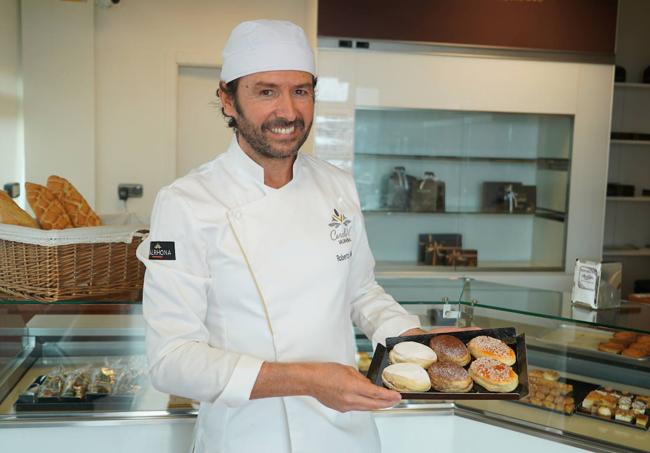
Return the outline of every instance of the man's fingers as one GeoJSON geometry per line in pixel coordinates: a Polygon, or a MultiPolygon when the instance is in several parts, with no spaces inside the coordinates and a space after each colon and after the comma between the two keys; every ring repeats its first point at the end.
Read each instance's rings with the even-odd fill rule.
{"type": "Polygon", "coordinates": [[[377,399],[371,398],[361,395],[356,395],[351,398],[350,397],[348,410],[374,410],[388,408],[393,406],[399,402],[399,400],[395,401],[390,401],[382,399],[377,399]]]}
{"type": "Polygon", "coordinates": [[[381,387],[375,385],[368,382],[367,384],[360,387],[359,392],[360,395],[369,398],[381,400],[396,403],[401,400],[401,396],[398,392],[381,387]]]}

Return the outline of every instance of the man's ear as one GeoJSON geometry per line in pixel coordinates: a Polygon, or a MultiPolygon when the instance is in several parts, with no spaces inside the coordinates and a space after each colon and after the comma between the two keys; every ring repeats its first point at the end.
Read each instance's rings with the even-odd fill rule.
{"type": "Polygon", "coordinates": [[[221,104],[224,112],[227,116],[232,117],[236,115],[236,110],[234,104],[234,97],[228,94],[226,85],[223,81],[219,81],[219,88],[218,93],[221,104]]]}

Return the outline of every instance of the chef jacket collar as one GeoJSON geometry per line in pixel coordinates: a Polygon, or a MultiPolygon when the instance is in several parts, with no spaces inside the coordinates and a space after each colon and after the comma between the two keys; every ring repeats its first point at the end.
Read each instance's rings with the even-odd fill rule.
{"type": "MultiPolygon", "coordinates": [[[[264,169],[244,152],[239,145],[236,134],[233,134],[227,153],[231,155],[235,163],[237,170],[245,176],[256,182],[266,192],[272,192],[281,189],[275,189],[264,184],[264,169]]],[[[302,164],[302,155],[299,153],[293,165],[293,179],[287,185],[291,184],[298,178],[302,164]]]]}

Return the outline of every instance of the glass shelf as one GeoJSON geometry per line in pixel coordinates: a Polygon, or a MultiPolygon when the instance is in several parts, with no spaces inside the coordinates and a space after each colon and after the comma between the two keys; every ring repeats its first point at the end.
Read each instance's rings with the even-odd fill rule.
{"type": "Polygon", "coordinates": [[[528,318],[540,318],[597,328],[632,331],[644,334],[650,334],[650,304],[638,303],[623,301],[621,307],[596,311],[573,305],[570,299],[570,293],[512,286],[481,281],[471,278],[457,280],[458,288],[450,287],[445,301],[440,296],[435,300],[426,301],[398,298],[400,304],[410,307],[417,306],[438,307],[447,303],[459,305],[476,309],[480,308],[521,315],[517,319],[524,322],[528,318]],[[455,289],[460,289],[460,294],[456,295],[455,289]]]}
{"type": "Polygon", "coordinates": [[[464,155],[460,156],[450,155],[413,155],[363,152],[357,152],[355,158],[366,158],[403,159],[426,160],[441,160],[471,162],[490,162],[503,163],[526,164],[535,164],[543,168],[552,168],[556,170],[567,171],[569,167],[570,160],[557,158],[520,158],[510,157],[480,156],[464,155]]]}

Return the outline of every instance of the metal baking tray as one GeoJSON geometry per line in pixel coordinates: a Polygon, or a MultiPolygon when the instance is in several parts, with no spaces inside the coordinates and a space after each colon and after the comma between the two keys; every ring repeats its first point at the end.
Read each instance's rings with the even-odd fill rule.
{"type": "Polygon", "coordinates": [[[644,363],[650,361],[650,357],[634,358],[612,353],[597,350],[599,342],[604,342],[611,338],[612,332],[596,329],[570,325],[562,324],[559,328],[548,333],[541,337],[529,337],[529,344],[545,347],[552,347],[555,351],[559,348],[568,352],[601,359],[624,363],[644,363]]]}
{"type": "Polygon", "coordinates": [[[574,399],[574,412],[569,414],[563,411],[533,404],[530,401],[522,400],[516,402],[528,406],[535,408],[540,409],[567,416],[570,416],[577,412],[580,405],[588,393],[593,390],[599,388],[599,385],[586,383],[584,382],[566,378],[561,378],[557,381],[574,386],[571,394],[574,399]]]}
{"type": "Polygon", "coordinates": [[[456,337],[466,344],[474,337],[485,335],[500,339],[510,346],[516,353],[516,362],[512,368],[519,376],[519,386],[512,392],[502,393],[490,392],[477,384],[467,393],[445,393],[432,390],[425,392],[401,392],[403,399],[446,400],[518,400],[528,394],[528,383],[526,350],[524,333],[516,337],[516,329],[510,328],[489,329],[412,336],[392,337],[386,339],[386,347],[378,343],[372,359],[367,376],[375,385],[384,386],[381,377],[384,368],[389,365],[388,353],[396,344],[406,341],[414,341],[428,346],[430,339],[438,335],[451,335],[456,337]]]}
{"type": "MultiPolygon", "coordinates": [[[[587,395],[586,393],[579,402],[576,399],[576,414],[605,422],[607,422],[629,427],[644,431],[648,431],[650,424],[645,427],[641,427],[631,422],[626,422],[618,420],[614,418],[609,418],[585,412],[581,409],[582,402],[587,395]]],[[[600,386],[594,385],[591,390],[604,390],[604,387],[600,386]]],[[[650,412],[650,406],[646,408],[645,414],[648,415],[650,412]]]]}

